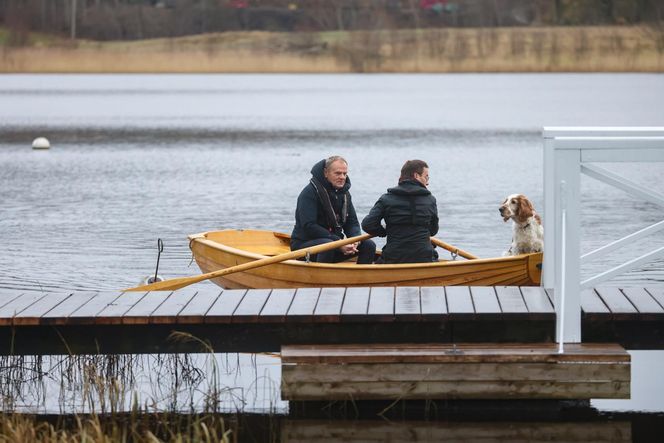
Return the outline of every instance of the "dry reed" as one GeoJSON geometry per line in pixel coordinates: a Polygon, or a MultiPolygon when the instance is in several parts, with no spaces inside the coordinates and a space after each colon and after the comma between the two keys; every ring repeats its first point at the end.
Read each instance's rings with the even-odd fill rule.
{"type": "Polygon", "coordinates": [[[23,443],[27,442],[44,443],[91,443],[124,442],[150,443],[157,442],[176,442],[181,443],[198,442],[211,443],[236,441],[237,425],[234,430],[223,417],[218,415],[112,415],[62,416],[57,418],[20,414],[3,414],[0,418],[0,440],[4,443],[23,443]]]}
{"type": "Polygon", "coordinates": [[[664,30],[652,27],[621,26],[605,27],[584,27],[467,28],[311,33],[232,32],[170,39],[160,39],[131,42],[65,42],[18,47],[0,46],[0,72],[178,72],[183,73],[206,72],[300,72],[304,73],[347,72],[660,72],[664,69],[664,30]]]}

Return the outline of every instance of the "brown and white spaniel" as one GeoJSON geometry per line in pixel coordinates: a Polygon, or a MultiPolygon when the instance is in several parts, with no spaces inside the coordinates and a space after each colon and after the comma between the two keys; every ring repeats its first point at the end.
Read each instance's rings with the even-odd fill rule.
{"type": "Polygon", "coordinates": [[[526,196],[521,194],[512,194],[506,198],[498,210],[506,223],[511,218],[513,222],[513,236],[511,245],[509,250],[504,253],[505,256],[512,256],[526,253],[539,252],[543,251],[543,229],[540,216],[536,213],[532,204],[526,196]]]}

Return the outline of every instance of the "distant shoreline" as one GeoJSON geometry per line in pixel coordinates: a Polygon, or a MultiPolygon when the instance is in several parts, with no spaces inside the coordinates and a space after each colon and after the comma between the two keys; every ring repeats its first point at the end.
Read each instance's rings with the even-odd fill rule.
{"type": "Polygon", "coordinates": [[[104,42],[59,40],[55,39],[17,46],[0,45],[0,73],[354,73],[527,72],[664,72],[664,31],[645,26],[458,28],[382,31],[349,31],[314,33],[231,32],[166,39],[104,42]]]}

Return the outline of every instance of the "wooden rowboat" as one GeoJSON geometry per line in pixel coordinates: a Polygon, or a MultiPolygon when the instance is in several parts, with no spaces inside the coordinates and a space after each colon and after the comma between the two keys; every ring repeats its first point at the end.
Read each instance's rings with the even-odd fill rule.
{"type": "MultiPolygon", "coordinates": [[[[296,260],[289,260],[241,272],[234,273],[213,279],[216,284],[226,289],[373,286],[447,286],[456,285],[479,286],[532,286],[540,284],[542,253],[535,253],[508,257],[468,260],[441,261],[429,263],[377,265],[357,265],[353,261],[334,264],[314,263],[296,260]]],[[[189,235],[190,247],[196,261],[203,273],[214,271],[284,253],[290,252],[290,236],[278,232],[258,230],[222,230],[189,235]]]]}

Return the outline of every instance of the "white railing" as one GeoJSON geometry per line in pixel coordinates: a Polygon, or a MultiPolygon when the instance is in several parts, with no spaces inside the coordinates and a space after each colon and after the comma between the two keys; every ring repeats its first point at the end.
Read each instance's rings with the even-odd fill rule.
{"type": "Polygon", "coordinates": [[[664,229],[664,220],[581,256],[580,251],[580,177],[582,173],[626,192],[638,198],[664,206],[664,195],[642,187],[592,163],[611,162],[664,162],[664,127],[636,127],[632,128],[614,127],[545,127],[543,131],[544,153],[544,222],[545,237],[544,262],[542,285],[547,288],[554,288],[556,311],[556,332],[559,344],[581,342],[581,317],[580,298],[582,289],[591,287],[660,257],[664,257],[664,248],[660,248],[582,281],[580,277],[581,263],[602,257],[620,247],[664,229]]]}

